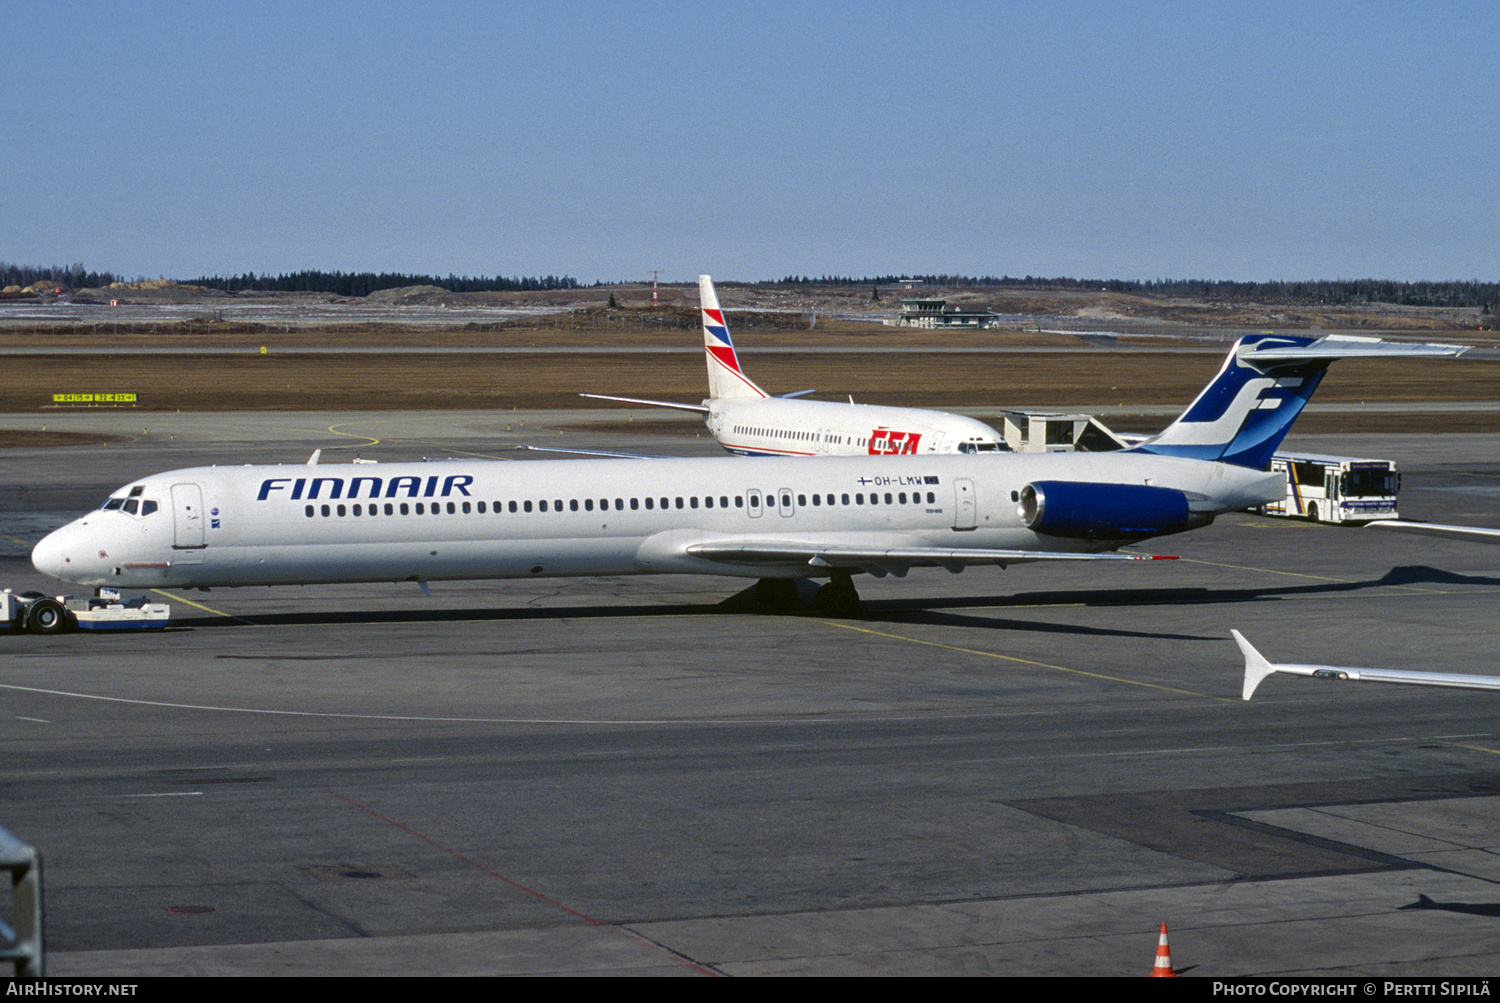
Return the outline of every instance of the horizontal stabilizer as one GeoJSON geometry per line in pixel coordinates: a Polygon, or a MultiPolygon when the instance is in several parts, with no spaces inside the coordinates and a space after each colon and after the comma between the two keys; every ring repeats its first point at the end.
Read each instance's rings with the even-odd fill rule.
{"type": "Polygon", "coordinates": [[[1376,338],[1341,335],[1329,335],[1317,339],[1306,345],[1279,345],[1240,352],[1241,361],[1254,366],[1257,360],[1282,362],[1365,358],[1457,357],[1470,350],[1472,346],[1438,343],[1395,342],[1376,338]]]}
{"type": "Polygon", "coordinates": [[[703,405],[692,405],[672,402],[583,393],[580,397],[659,407],[708,414],[709,408],[703,405]]]}
{"type": "Polygon", "coordinates": [[[642,454],[577,448],[547,447],[531,445],[519,445],[514,447],[518,450],[533,451],[629,459],[661,459],[665,457],[661,454],[642,454]]]}
{"type": "Polygon", "coordinates": [[[1260,683],[1271,674],[1278,673],[1338,681],[1364,681],[1467,689],[1500,690],[1500,677],[1496,676],[1353,667],[1315,664],[1285,663],[1270,663],[1236,630],[1230,630],[1245,659],[1245,671],[1242,699],[1249,701],[1260,683]]]}

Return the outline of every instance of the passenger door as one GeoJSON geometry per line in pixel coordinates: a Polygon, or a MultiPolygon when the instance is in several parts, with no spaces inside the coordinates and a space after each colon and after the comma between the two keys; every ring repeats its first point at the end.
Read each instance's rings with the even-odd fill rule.
{"type": "Polygon", "coordinates": [[[974,484],[971,479],[961,478],[954,481],[955,503],[953,529],[958,530],[972,530],[976,528],[976,500],[974,484]]]}
{"type": "Polygon", "coordinates": [[[176,484],[171,487],[171,493],[174,517],[174,549],[192,549],[206,547],[201,487],[196,484],[176,484]]]}

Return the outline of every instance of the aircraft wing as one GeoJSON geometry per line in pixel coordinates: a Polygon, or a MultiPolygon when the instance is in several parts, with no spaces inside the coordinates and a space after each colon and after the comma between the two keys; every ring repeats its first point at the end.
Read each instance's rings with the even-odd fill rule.
{"type": "Polygon", "coordinates": [[[1365,681],[1469,689],[1500,690],[1500,677],[1493,676],[1324,665],[1291,663],[1270,663],[1236,630],[1230,630],[1245,659],[1245,670],[1242,700],[1249,701],[1260,682],[1271,674],[1280,673],[1340,681],[1365,681]]]}
{"type": "Polygon", "coordinates": [[[879,577],[888,574],[903,576],[911,567],[941,567],[956,572],[968,566],[985,565],[1005,566],[1038,561],[1116,561],[1171,560],[1176,557],[1115,552],[1101,553],[1082,553],[924,547],[904,548],[825,546],[803,542],[756,539],[744,540],[725,539],[689,545],[685,550],[693,556],[724,563],[781,565],[802,564],[817,568],[836,568],[866,571],[879,577]]]}
{"type": "Polygon", "coordinates": [[[1402,520],[1379,520],[1368,524],[1367,528],[1380,527],[1388,530],[1405,532],[1420,535],[1443,537],[1461,537],[1470,539],[1475,542],[1494,544],[1500,544],[1500,529],[1427,523],[1402,520]]]}
{"type": "Polygon", "coordinates": [[[690,411],[700,413],[709,413],[709,408],[702,405],[693,405],[671,402],[592,394],[578,394],[583,398],[597,399],[690,411]]]}

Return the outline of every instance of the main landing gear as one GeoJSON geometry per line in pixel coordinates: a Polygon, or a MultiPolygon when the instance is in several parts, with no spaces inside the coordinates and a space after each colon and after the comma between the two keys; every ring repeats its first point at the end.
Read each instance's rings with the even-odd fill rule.
{"type": "MultiPolygon", "coordinates": [[[[852,582],[851,573],[846,570],[835,570],[829,582],[818,589],[815,596],[815,607],[820,614],[831,617],[846,618],[858,616],[860,605],[858,593],[852,582]]],[[[759,580],[755,587],[756,602],[763,611],[775,613],[787,612],[795,606],[797,598],[797,588],[795,579],[770,578],[759,580]]]]}
{"type": "Polygon", "coordinates": [[[759,579],[755,587],[755,597],[757,604],[763,611],[776,613],[789,611],[797,602],[796,580],[783,578],[759,579]]]}
{"type": "Polygon", "coordinates": [[[841,618],[851,618],[859,615],[860,601],[858,593],[852,582],[850,571],[845,570],[836,570],[828,583],[820,587],[815,596],[815,605],[819,613],[827,616],[841,618]]]}

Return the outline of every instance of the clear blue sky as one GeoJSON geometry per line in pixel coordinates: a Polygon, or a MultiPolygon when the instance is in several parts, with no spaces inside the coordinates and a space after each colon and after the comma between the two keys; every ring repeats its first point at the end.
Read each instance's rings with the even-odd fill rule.
{"type": "Polygon", "coordinates": [[[37,265],[73,263],[147,277],[327,269],[639,279],[660,268],[666,280],[915,272],[1136,278],[1498,280],[1500,258],[1500,3],[832,3],[556,3],[53,3],[12,11],[0,44],[0,85],[8,117],[0,147],[0,260],[37,265]]]}

